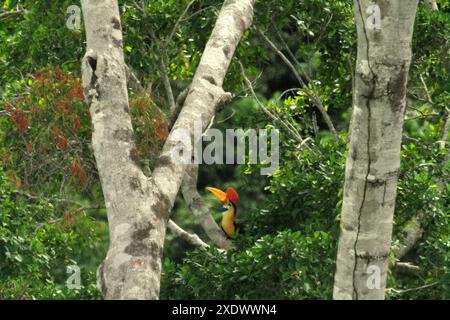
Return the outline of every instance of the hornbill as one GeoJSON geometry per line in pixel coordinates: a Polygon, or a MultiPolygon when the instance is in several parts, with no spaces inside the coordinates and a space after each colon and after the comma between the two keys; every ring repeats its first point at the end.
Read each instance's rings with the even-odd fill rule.
{"type": "Polygon", "coordinates": [[[236,234],[237,227],[235,222],[237,211],[238,194],[234,188],[230,187],[227,188],[226,192],[216,188],[210,187],[205,188],[215,195],[218,199],[227,209],[227,211],[223,213],[223,215],[221,223],[221,227],[224,233],[230,238],[234,238],[236,234]]]}

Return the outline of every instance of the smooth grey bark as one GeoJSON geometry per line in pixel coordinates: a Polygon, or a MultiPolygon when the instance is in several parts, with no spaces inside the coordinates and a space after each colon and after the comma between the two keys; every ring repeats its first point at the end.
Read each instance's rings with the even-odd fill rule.
{"type": "MultiPolygon", "coordinates": [[[[172,158],[172,153],[179,143],[172,130],[165,144],[161,155],[152,175],[147,178],[136,161],[136,153],[133,130],[129,110],[121,25],[117,0],[82,0],[82,5],[86,32],[87,44],[86,52],[82,64],[82,77],[85,96],[90,105],[93,127],[92,144],[105,200],[109,224],[110,244],[107,255],[97,272],[98,287],[106,299],[159,299],[162,254],[166,229],[172,207],[183,177],[186,166],[175,162],[172,158]]],[[[194,121],[201,118],[205,128],[209,123],[220,105],[232,95],[223,91],[222,84],[235,50],[244,32],[252,23],[254,0],[225,0],[194,77],[183,108],[173,129],[186,129],[193,138],[194,121]]]]}
{"type": "Polygon", "coordinates": [[[358,50],[355,79],[350,147],[346,162],[346,172],[341,220],[341,234],[339,239],[333,298],[338,299],[384,299],[392,230],[398,176],[400,165],[400,150],[405,109],[407,80],[411,57],[411,41],[418,0],[399,0],[395,1],[377,0],[354,0],[354,12],[356,20],[358,39],[358,50]],[[378,8],[380,15],[380,21],[374,21],[378,8]]]}

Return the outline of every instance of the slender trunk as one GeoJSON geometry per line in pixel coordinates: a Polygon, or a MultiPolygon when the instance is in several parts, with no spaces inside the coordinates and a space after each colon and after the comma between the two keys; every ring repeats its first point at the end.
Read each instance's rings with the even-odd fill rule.
{"type": "Polygon", "coordinates": [[[405,98],[408,74],[411,58],[411,43],[414,21],[418,0],[377,1],[367,0],[354,0],[354,8],[358,37],[358,51],[355,80],[350,148],[346,163],[346,172],[341,223],[341,235],[339,240],[333,299],[384,299],[390,248],[393,218],[400,161],[400,151],[405,105],[405,98]]]}

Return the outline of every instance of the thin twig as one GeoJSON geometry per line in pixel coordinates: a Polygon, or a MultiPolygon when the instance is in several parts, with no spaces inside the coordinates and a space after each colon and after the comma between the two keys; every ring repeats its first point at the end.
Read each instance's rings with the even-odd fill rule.
{"type": "MultiPolygon", "coordinates": [[[[336,130],[329,116],[320,100],[315,87],[314,82],[309,80],[309,82],[311,85],[312,89],[308,87],[308,86],[303,80],[300,76],[294,65],[290,61],[277,47],[263,32],[259,30],[258,32],[262,37],[269,45],[280,57],[285,64],[290,68],[297,80],[306,94],[316,106],[319,110],[333,136],[336,142],[338,139],[338,135],[336,130]]],[[[307,75],[304,76],[307,77],[307,75]]]]}
{"type": "Polygon", "coordinates": [[[178,27],[178,26],[188,11],[191,6],[193,5],[196,0],[191,0],[188,4],[185,9],[176,22],[170,34],[166,39],[163,44],[163,46],[162,48],[164,53],[168,52],[167,51],[167,48],[173,37],[178,27]]]}
{"type": "Polygon", "coordinates": [[[172,128],[179,115],[184,104],[186,98],[189,92],[189,90],[190,86],[187,86],[178,96],[176,100],[175,107],[174,111],[170,113],[169,120],[169,128],[172,128]]]}
{"type": "Polygon", "coordinates": [[[415,288],[411,288],[403,290],[399,290],[391,288],[389,289],[395,293],[400,294],[406,293],[408,292],[421,290],[429,288],[434,286],[440,283],[439,281],[426,285],[420,286],[415,288]]]}
{"type": "Polygon", "coordinates": [[[429,101],[432,103],[433,103],[433,101],[431,97],[430,93],[427,86],[422,74],[420,74],[419,77],[421,81],[425,92],[428,100],[429,101]]]}
{"type": "Polygon", "coordinates": [[[280,124],[291,136],[293,138],[300,143],[301,146],[305,145],[305,147],[313,153],[312,149],[306,144],[305,144],[303,139],[298,131],[288,122],[287,123],[279,118],[276,114],[274,114],[263,105],[258,98],[253,88],[251,81],[246,76],[244,67],[240,61],[238,61],[239,66],[240,64],[241,71],[243,78],[257,104],[266,115],[275,122],[280,124]]]}
{"type": "Polygon", "coordinates": [[[193,17],[201,13],[210,9],[216,9],[217,11],[217,6],[212,5],[200,9],[188,16],[182,19],[181,22],[184,22],[189,20],[193,17]]]}
{"type": "Polygon", "coordinates": [[[409,270],[416,271],[420,270],[420,267],[412,264],[408,262],[398,262],[394,265],[397,267],[404,268],[409,270]]]}
{"type": "Polygon", "coordinates": [[[15,11],[8,11],[0,13],[0,20],[4,20],[11,17],[15,17],[25,15],[27,12],[27,10],[23,9],[15,11]]]}
{"type": "MultiPolygon", "coordinates": [[[[165,60],[166,54],[163,50],[161,53],[161,59],[159,59],[160,68],[162,80],[166,93],[169,105],[170,114],[174,113],[176,108],[176,105],[173,92],[165,63],[165,60]]],[[[150,30],[149,33],[150,36],[155,43],[158,43],[158,39],[154,33],[153,30],[150,30]]]]}

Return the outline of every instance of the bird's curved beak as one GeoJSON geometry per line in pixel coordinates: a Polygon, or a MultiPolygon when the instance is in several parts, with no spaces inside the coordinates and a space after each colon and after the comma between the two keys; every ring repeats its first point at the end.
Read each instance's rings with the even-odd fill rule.
{"type": "Polygon", "coordinates": [[[215,196],[222,204],[226,205],[229,203],[229,199],[226,193],[223,191],[219,189],[212,187],[207,187],[206,189],[215,195],[215,196]]]}

